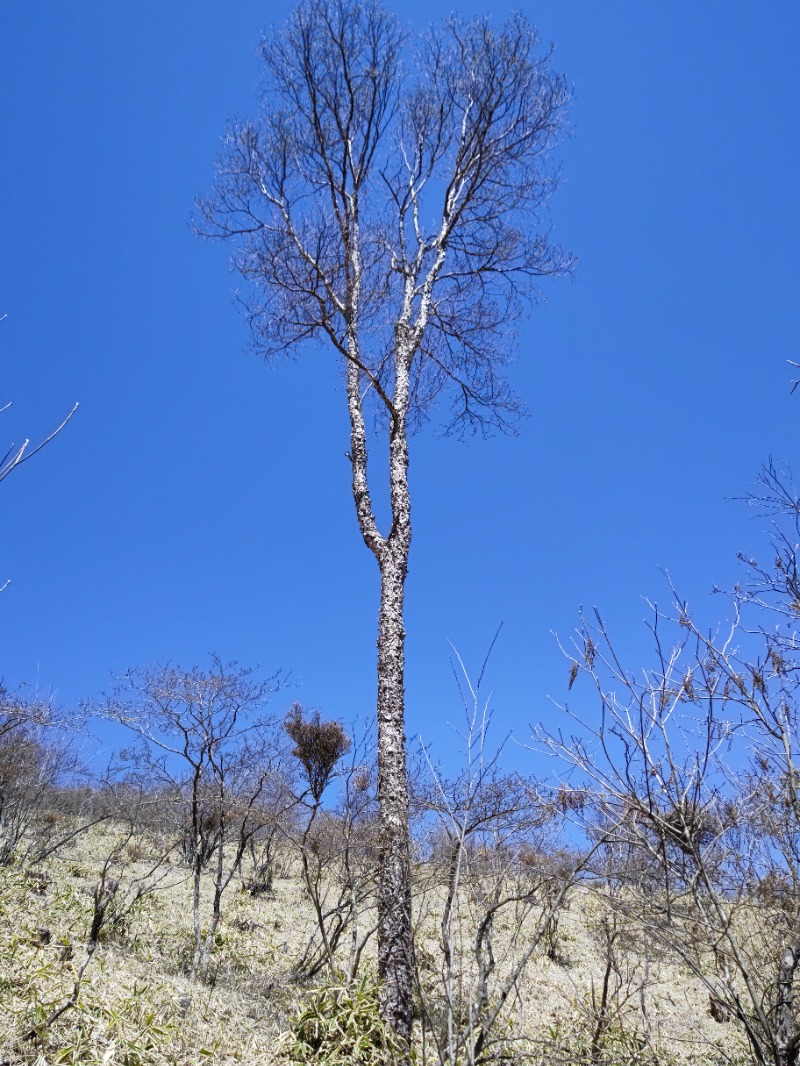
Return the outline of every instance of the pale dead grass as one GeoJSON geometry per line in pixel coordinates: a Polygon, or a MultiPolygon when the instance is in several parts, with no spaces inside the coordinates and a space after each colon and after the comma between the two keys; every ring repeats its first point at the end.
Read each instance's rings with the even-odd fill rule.
{"type": "MultiPolygon", "coordinates": [[[[648,1034],[650,1046],[656,1050],[660,1062],[693,1064],[724,1063],[747,1059],[747,1044],[733,1022],[719,1023],[710,1015],[708,992],[686,966],[667,958],[659,948],[630,933],[627,951],[622,951],[622,987],[618,1002],[611,1005],[612,1026],[632,1037],[648,1034]]],[[[548,957],[544,944],[531,958],[501,1018],[512,1034],[527,1037],[544,1048],[561,1038],[591,1033],[596,1020],[592,1002],[592,989],[599,999],[606,959],[599,934],[603,900],[586,887],[575,887],[559,917],[555,960],[548,957]]],[[[494,987],[500,986],[536,932],[542,913],[533,909],[521,928],[510,914],[497,923],[493,947],[497,965],[494,987]]],[[[417,937],[423,982],[426,968],[430,971],[429,988],[434,989],[436,961],[440,956],[441,893],[429,892],[423,906],[417,908],[417,937]]],[[[470,959],[471,942],[479,911],[465,889],[458,952],[463,960],[470,959]]],[[[475,980],[475,965],[465,961],[459,971],[462,996],[469,999],[475,980]]]]}
{"type": "MultiPolygon", "coordinates": [[[[87,972],[78,1007],[58,1020],[40,1044],[22,1041],[23,1034],[70,994],[76,966],[80,963],[91,916],[91,893],[114,832],[108,829],[83,839],[68,853],[45,864],[46,882],[9,867],[0,869],[0,1063],[93,1063],[153,1066],[200,1063],[284,1063],[279,1038],[304,991],[293,979],[292,967],[314,928],[314,914],[297,875],[277,879],[273,896],[254,898],[233,882],[223,902],[223,919],[212,958],[213,984],[206,988],[187,979],[184,972],[192,950],[191,884],[185,867],[173,861],[163,888],[144,899],[126,924],[101,944],[87,972]],[[46,944],[37,931],[45,926],[51,933],[46,944]]],[[[591,929],[597,922],[597,902],[587,890],[579,889],[560,919],[557,962],[540,952],[532,960],[506,1010],[503,1023],[510,1035],[537,1040],[574,1032],[590,1023],[591,987],[603,978],[598,943],[591,929]]],[[[686,971],[653,953],[644,999],[654,1044],[664,1051],[664,1062],[706,1063],[720,1059],[713,1049],[740,1047],[733,1023],[716,1023],[709,1015],[707,994],[686,971]]],[[[433,890],[418,908],[421,969],[433,995],[438,981],[440,898],[433,890]]],[[[509,969],[528,934],[509,918],[497,931],[498,981],[509,969]]],[[[115,873],[123,885],[146,868],[145,857],[135,851],[115,873]]],[[[633,996],[620,1018],[634,1033],[643,1027],[639,996],[633,996]]],[[[465,947],[472,931],[467,907],[462,926],[465,947]]],[[[472,978],[467,961],[461,970],[465,990],[472,978]]],[[[366,966],[374,967],[374,956],[367,952],[366,966]]]]}

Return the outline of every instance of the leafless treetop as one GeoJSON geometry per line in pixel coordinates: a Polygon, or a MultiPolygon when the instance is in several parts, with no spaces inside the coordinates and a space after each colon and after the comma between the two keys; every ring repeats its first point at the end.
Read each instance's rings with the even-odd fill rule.
{"type": "Polygon", "coordinates": [[[445,390],[455,398],[448,428],[483,430],[506,426],[521,407],[501,373],[512,348],[512,324],[535,294],[538,277],[568,272],[573,260],[551,241],[538,216],[557,180],[547,158],[563,130],[569,91],[563,78],[552,71],[549,52],[538,54],[536,33],[519,13],[498,27],[487,19],[464,21],[455,17],[413,42],[376,0],[306,0],[262,46],[266,75],[259,117],[230,125],[212,194],[201,202],[198,229],[206,235],[239,238],[233,266],[255,285],[248,307],[256,348],[267,355],[283,352],[311,338],[328,340],[347,361],[355,364],[384,417],[421,420],[445,390]],[[395,386],[398,355],[407,363],[411,392],[398,413],[395,386]]]}

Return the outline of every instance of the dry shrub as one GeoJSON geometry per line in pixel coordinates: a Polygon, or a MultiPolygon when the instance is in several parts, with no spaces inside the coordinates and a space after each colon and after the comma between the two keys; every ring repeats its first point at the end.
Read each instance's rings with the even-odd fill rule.
{"type": "Polygon", "coordinates": [[[321,721],[319,710],[310,711],[307,719],[301,704],[295,703],[284,721],[284,729],[295,745],[292,753],[302,764],[314,801],[319,802],[336,764],[350,748],[351,742],[341,725],[335,721],[321,721]]]}

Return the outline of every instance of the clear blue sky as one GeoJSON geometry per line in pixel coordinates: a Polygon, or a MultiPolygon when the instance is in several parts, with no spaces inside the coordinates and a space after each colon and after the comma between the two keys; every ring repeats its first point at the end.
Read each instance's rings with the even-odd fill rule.
{"type": "MultiPolygon", "coordinates": [[[[195,194],[206,192],[228,113],[252,111],[259,72],[256,49],[262,27],[284,20],[288,3],[42,1],[13,4],[4,12],[0,48],[2,254],[0,271],[0,402],[15,401],[0,419],[0,443],[43,437],[79,399],[80,412],[57,442],[0,486],[0,580],[13,579],[0,598],[0,677],[54,691],[65,707],[108,687],[112,673],[167,657],[190,666],[209,653],[291,671],[298,687],[285,695],[343,719],[374,706],[377,569],[358,534],[350,493],[345,409],[334,364],[316,355],[269,369],[246,353],[247,329],[230,296],[238,280],[227,271],[227,248],[196,241],[187,225],[195,194]]],[[[800,143],[800,6],[794,0],[649,3],[550,0],[522,5],[574,87],[573,136],[560,150],[564,181],[551,206],[556,236],[581,258],[575,280],[547,283],[547,302],[522,328],[514,382],[534,411],[517,438],[458,444],[427,432],[413,441],[414,540],[408,590],[408,723],[446,754],[455,745],[445,723],[459,715],[448,663],[450,639],[476,671],[498,622],[506,623],[489,672],[500,733],[552,715],[546,695],[563,696],[568,672],[549,631],[570,632],[580,604],[597,603],[634,656],[641,650],[642,595],[667,599],[658,565],[668,567],[683,593],[712,617],[722,603],[705,601],[710,585],[734,579],[736,549],[758,550],[761,526],[729,499],[744,492],[769,453],[799,464],[800,395],[789,396],[790,359],[800,359],[800,143]]],[[[407,4],[401,15],[420,28],[451,10],[448,3],[407,4]]],[[[460,12],[484,13],[472,0],[460,12]]]]}

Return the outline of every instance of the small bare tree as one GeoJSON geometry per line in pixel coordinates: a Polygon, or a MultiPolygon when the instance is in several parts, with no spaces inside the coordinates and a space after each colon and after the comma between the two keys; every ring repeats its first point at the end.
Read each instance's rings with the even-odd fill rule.
{"type": "Polygon", "coordinates": [[[255,679],[252,670],[213,657],[209,670],[183,670],[170,664],[129,672],[104,705],[104,712],[134,732],[139,742],[129,754],[132,763],[145,771],[149,781],[174,797],[183,812],[182,843],[192,871],[193,893],[194,950],[190,969],[191,975],[206,981],[216,931],[220,923],[223,894],[239,871],[251,841],[272,817],[263,804],[281,773],[280,746],[274,721],[262,715],[267,700],[279,687],[279,675],[263,681],[255,679]],[[210,868],[212,885],[211,916],[205,929],[202,920],[204,868],[210,868]]]}
{"type": "Polygon", "coordinates": [[[397,19],[376,0],[300,0],[285,27],[266,38],[261,51],[267,77],[259,119],[235,123],[229,131],[212,194],[200,203],[199,232],[236,241],[235,266],[255,288],[248,312],[257,350],[270,357],[311,341],[323,341],[345,370],[353,500],[363,540],[378,562],[381,590],[378,630],[378,789],[381,825],[379,965],[385,1017],[405,1041],[411,1034],[413,979],[408,801],[404,715],[404,594],[412,532],[408,436],[447,392],[454,402],[447,430],[483,432],[509,426],[522,408],[504,378],[514,320],[534,295],[539,277],[566,273],[572,260],[549,240],[539,216],[557,181],[547,159],[562,130],[569,94],[564,80],[552,71],[549,54],[537,54],[537,36],[521,14],[496,27],[487,20],[450,19],[410,44],[397,19]],[[387,429],[390,520],[382,532],[373,511],[367,424],[371,413],[387,429]]]}
{"type": "Polygon", "coordinates": [[[86,789],[87,775],[64,733],[65,722],[55,714],[49,701],[40,699],[29,700],[19,694],[11,694],[0,686],[0,866],[16,860],[29,864],[40,862],[89,829],[112,816],[105,807],[102,782],[94,782],[86,789]]]}
{"type": "Polygon", "coordinates": [[[248,837],[247,852],[249,859],[249,873],[242,886],[254,896],[273,893],[275,876],[286,875],[291,868],[291,850],[285,847],[287,837],[291,836],[298,820],[297,810],[298,799],[292,787],[291,775],[281,773],[272,780],[267,793],[257,804],[255,819],[261,825],[248,837]]]}
{"type": "Polygon", "coordinates": [[[490,752],[486,740],[491,721],[490,704],[481,691],[488,654],[476,683],[471,680],[457,652],[456,677],[462,697],[466,728],[460,733],[466,764],[459,776],[449,779],[426,758],[428,774],[415,779],[414,808],[436,843],[432,858],[418,869],[417,908],[421,915],[439,919],[439,956],[417,952],[417,984],[423,1014],[423,1061],[427,1063],[430,1044],[439,1066],[522,1059],[508,1031],[501,1033],[507,1003],[518,994],[520,981],[536,953],[543,950],[569,894],[594,848],[590,846],[583,857],[565,851],[558,836],[567,812],[560,796],[544,796],[536,782],[500,769],[501,748],[490,752]],[[497,932],[508,924],[514,932],[507,938],[497,932]]]}
{"type": "MultiPolygon", "coordinates": [[[[647,892],[658,891],[658,881],[653,878],[651,864],[639,861],[639,854],[620,844],[612,836],[601,843],[588,872],[589,909],[587,925],[595,943],[600,963],[600,979],[591,978],[588,996],[584,1000],[584,1021],[586,1057],[591,1063],[604,1062],[621,1050],[635,1053],[636,1061],[642,1065],[659,1062],[659,1047],[654,1042],[654,1019],[658,1023],[657,1014],[650,1010],[652,994],[661,974],[654,963],[658,950],[631,901],[640,901],[647,892]]],[[[585,796],[579,805],[586,811],[585,796]]]]}
{"type": "Polygon", "coordinates": [[[666,617],[653,607],[654,665],[639,674],[626,669],[598,612],[591,624],[585,619],[570,650],[570,685],[583,673],[592,681],[602,704],[598,725],[564,707],[576,726],[574,735],[551,734],[547,742],[597,790],[594,825],[630,859],[618,869],[619,878],[633,870],[646,891],[637,891],[633,880],[616,901],[686,964],[707,988],[714,1017],[737,1020],[757,1063],[793,1066],[800,1060],[800,1019],[795,1001],[795,977],[800,958],[800,800],[798,796],[800,737],[800,661],[798,575],[800,503],[789,479],[770,463],[761,474],[763,491],[750,498],[779,517],[772,544],[773,567],[745,558],[751,576],[729,598],[731,618],[724,630],[711,634],[694,619],[686,603],[676,596],[674,614],[666,617]]]}

